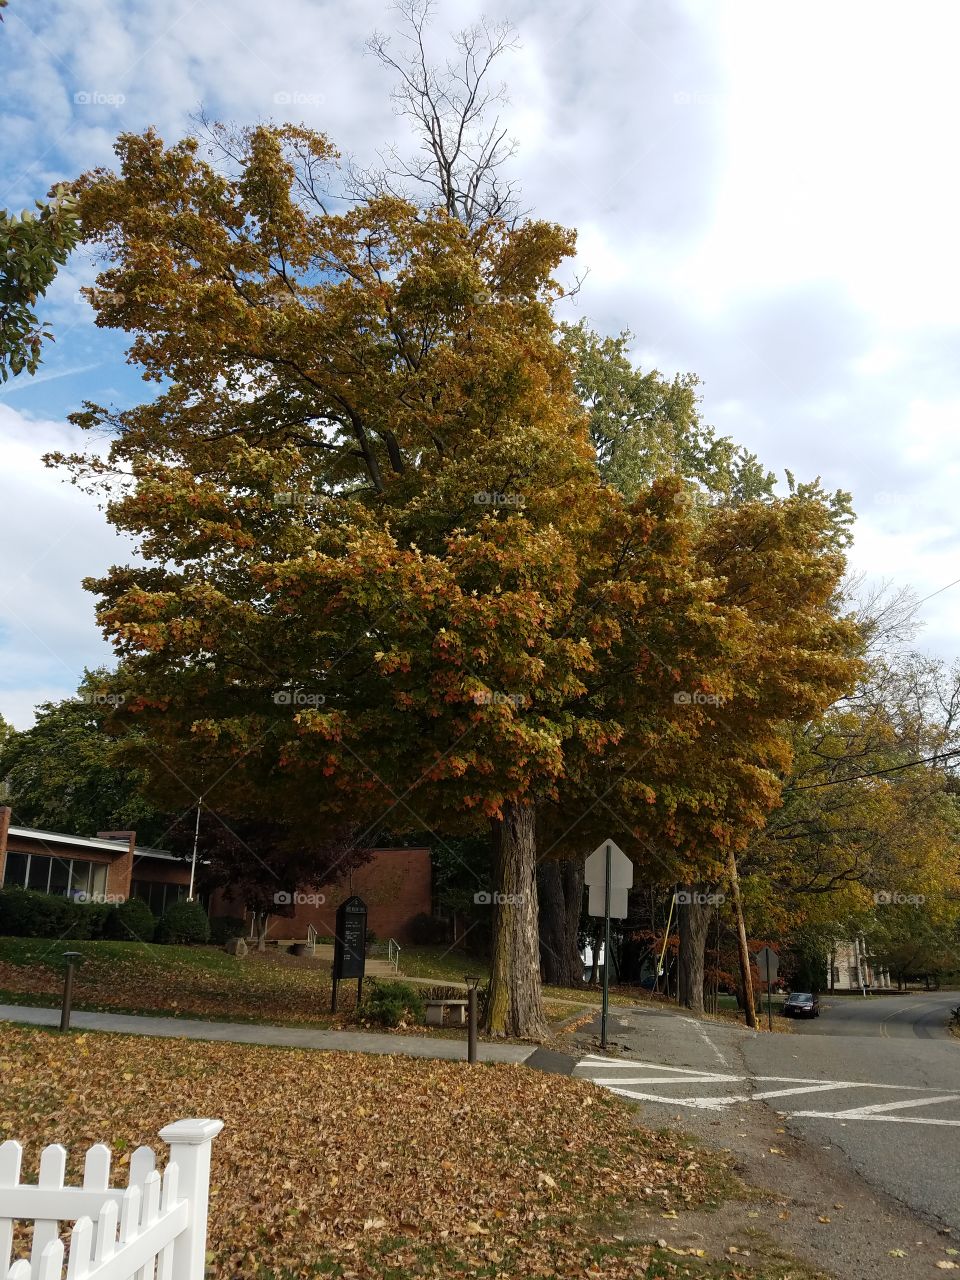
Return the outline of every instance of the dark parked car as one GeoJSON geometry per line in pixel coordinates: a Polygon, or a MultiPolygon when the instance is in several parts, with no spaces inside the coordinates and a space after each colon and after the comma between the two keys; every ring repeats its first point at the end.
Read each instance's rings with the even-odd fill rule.
{"type": "Polygon", "coordinates": [[[792,993],[787,997],[782,1010],[784,1016],[803,1017],[817,1017],[820,1013],[820,1006],[818,997],[814,994],[808,993],[792,993]]]}

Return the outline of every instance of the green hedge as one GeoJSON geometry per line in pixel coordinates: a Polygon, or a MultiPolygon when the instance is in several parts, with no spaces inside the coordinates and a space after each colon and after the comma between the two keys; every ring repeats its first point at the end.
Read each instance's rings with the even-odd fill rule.
{"type": "Polygon", "coordinates": [[[399,981],[380,982],[373,979],[368,985],[363,1004],[358,1013],[361,1020],[389,1027],[396,1027],[402,1024],[423,1024],[425,1017],[424,999],[419,988],[412,984],[399,981]]]}
{"type": "Polygon", "coordinates": [[[111,919],[117,908],[109,904],[76,902],[69,899],[25,889],[12,887],[0,890],[0,935],[28,937],[97,940],[108,936],[111,919]]]}
{"type": "Polygon", "coordinates": [[[152,942],[156,930],[157,922],[146,902],[141,899],[133,897],[115,906],[107,922],[106,936],[114,940],[152,942]]]}
{"type": "Polygon", "coordinates": [[[173,904],[164,912],[157,927],[157,941],[164,944],[175,944],[198,945],[206,944],[210,938],[210,922],[205,909],[198,901],[184,899],[173,904]]]}

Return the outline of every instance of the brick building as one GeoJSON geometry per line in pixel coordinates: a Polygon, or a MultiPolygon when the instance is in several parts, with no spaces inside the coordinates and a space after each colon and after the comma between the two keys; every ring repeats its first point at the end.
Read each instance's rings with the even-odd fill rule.
{"type": "MultiPolygon", "coordinates": [[[[188,895],[190,876],[190,862],[168,852],[137,845],[135,832],[101,832],[93,839],[11,825],[11,808],[0,805],[0,887],[18,886],[52,894],[118,902],[132,896],[144,899],[158,917],[170,903],[188,895]]],[[[271,917],[268,937],[304,939],[311,923],[321,936],[333,936],[336,906],[352,892],[364,898],[368,906],[368,928],[380,938],[408,942],[411,922],[418,915],[432,911],[431,861],[429,848],[377,848],[369,861],[341,883],[328,886],[292,904],[295,914],[271,917]]],[[[219,891],[214,893],[209,905],[211,916],[247,916],[242,904],[219,891]]]]}

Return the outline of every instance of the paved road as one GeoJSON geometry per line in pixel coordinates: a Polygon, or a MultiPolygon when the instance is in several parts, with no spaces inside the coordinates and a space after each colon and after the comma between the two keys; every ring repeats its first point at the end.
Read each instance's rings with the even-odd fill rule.
{"type": "Polygon", "coordinates": [[[960,992],[917,993],[866,997],[826,995],[821,996],[822,1017],[815,1019],[793,1019],[794,1030],[806,1034],[851,1036],[879,1035],[888,1038],[949,1038],[948,1025],[951,1011],[960,1004],[960,992]]]}
{"type": "Polygon", "coordinates": [[[831,1150],[867,1182],[917,1212],[960,1231],[960,1042],[942,1031],[943,1018],[960,1000],[955,994],[826,999],[823,1016],[797,1028],[800,1034],[776,1035],[751,1033],[731,1024],[704,1022],[639,1008],[614,1015],[611,1036],[620,1046],[621,1059],[615,1064],[596,1055],[583,1061],[576,1072],[643,1104],[651,1119],[663,1123],[680,1117],[692,1129],[719,1123],[730,1146],[760,1106],[788,1131],[818,1150],[831,1150]]]}

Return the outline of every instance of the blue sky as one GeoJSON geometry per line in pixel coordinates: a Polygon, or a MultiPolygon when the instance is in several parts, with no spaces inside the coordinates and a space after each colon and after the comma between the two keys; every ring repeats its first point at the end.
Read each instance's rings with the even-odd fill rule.
{"type": "MultiPolygon", "coordinates": [[[[960,32],[960,9],[950,0],[781,6],[755,0],[494,1],[484,11],[515,23],[521,47],[500,64],[511,91],[507,119],[520,147],[513,167],[531,209],[579,229],[578,272],[589,272],[570,313],[610,332],[630,327],[641,364],[701,375],[706,420],[758,453],[768,466],[852,490],[859,517],[852,561],[871,580],[911,587],[923,599],[919,646],[952,659],[958,650],[960,586],[941,590],[960,575],[955,507],[960,469],[960,266],[955,152],[960,112],[953,62],[960,32]]],[[[189,131],[195,111],[243,123],[293,117],[327,132],[342,150],[372,162],[379,147],[408,140],[389,103],[390,78],[363,49],[373,29],[391,30],[396,15],[380,1],[275,0],[268,8],[251,0],[85,0],[11,1],[0,34],[0,207],[26,208],[54,182],[110,161],[116,132],[154,125],[171,141],[189,131]]],[[[122,338],[96,328],[78,289],[95,274],[87,254],[75,256],[42,307],[58,334],[37,378],[13,380],[0,390],[3,497],[0,512],[5,588],[0,606],[0,715],[25,727],[37,702],[73,692],[83,667],[110,660],[80,580],[130,556],[92,501],[39,463],[42,452],[81,445],[65,417],[86,398],[122,406],[151,393],[125,361],[122,338]]],[[[441,0],[437,7],[437,36],[480,15],[479,5],[441,0]]]]}

